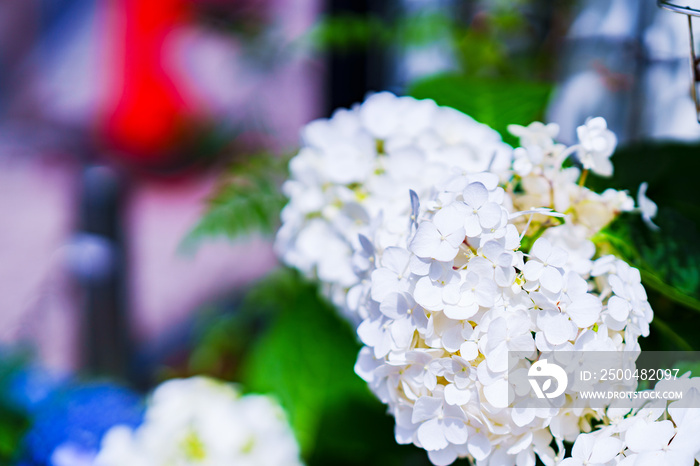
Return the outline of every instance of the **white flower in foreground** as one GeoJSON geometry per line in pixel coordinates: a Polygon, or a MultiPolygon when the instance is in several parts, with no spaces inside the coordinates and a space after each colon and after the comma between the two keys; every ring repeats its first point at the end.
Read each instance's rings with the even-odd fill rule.
{"type": "Polygon", "coordinates": [[[167,381],[159,386],[152,395],[143,424],[134,430],[123,426],[113,427],[104,437],[101,450],[95,461],[94,466],[227,466],[231,465],[254,466],[301,466],[298,446],[281,408],[269,397],[257,395],[241,395],[234,386],[203,377],[167,381]]]}
{"type": "Polygon", "coordinates": [[[579,139],[580,145],[578,152],[579,160],[585,169],[589,169],[595,173],[602,176],[611,176],[613,172],[613,166],[609,159],[613,153],[617,144],[617,139],[614,133],[607,129],[607,123],[601,116],[587,120],[585,124],[577,128],[577,135],[579,139]]]}

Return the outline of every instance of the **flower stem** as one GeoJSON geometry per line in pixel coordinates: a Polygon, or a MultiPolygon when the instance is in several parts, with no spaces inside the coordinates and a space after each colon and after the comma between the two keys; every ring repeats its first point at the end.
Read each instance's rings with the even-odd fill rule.
{"type": "Polygon", "coordinates": [[[585,184],[589,171],[589,169],[584,169],[581,176],[579,180],[579,186],[583,187],[585,184]]]}

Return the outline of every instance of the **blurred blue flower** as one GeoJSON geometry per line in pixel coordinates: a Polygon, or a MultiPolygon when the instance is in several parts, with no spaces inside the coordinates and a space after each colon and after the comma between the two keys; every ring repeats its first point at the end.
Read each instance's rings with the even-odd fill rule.
{"type": "Polygon", "coordinates": [[[39,409],[45,401],[49,400],[51,395],[56,391],[66,386],[69,377],[59,375],[38,367],[26,367],[19,370],[10,377],[7,395],[15,407],[27,413],[31,413],[39,409]]]}
{"type": "Polygon", "coordinates": [[[143,416],[143,406],[141,398],[138,394],[125,388],[105,383],[101,383],[69,388],[57,391],[40,404],[33,414],[34,423],[24,439],[24,452],[22,465],[30,466],[65,466],[64,458],[82,458],[81,464],[89,464],[89,459],[97,453],[102,437],[111,427],[120,424],[136,427],[141,423],[143,416]]]}

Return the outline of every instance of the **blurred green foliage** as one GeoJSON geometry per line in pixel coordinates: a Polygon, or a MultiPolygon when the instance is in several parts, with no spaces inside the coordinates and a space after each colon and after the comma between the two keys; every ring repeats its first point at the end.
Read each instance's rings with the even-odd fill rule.
{"type": "Polygon", "coordinates": [[[505,142],[517,146],[518,139],[508,133],[506,128],[510,124],[528,125],[531,121],[542,121],[552,86],[544,83],[521,81],[506,81],[449,74],[432,77],[416,82],[409,90],[409,95],[420,99],[431,98],[439,104],[454,108],[493,128],[501,134],[505,142]]]}
{"type": "Polygon", "coordinates": [[[7,354],[0,354],[0,465],[11,465],[16,458],[24,434],[30,426],[29,414],[15,404],[16,393],[13,393],[12,380],[17,373],[25,367],[28,359],[24,353],[14,353],[7,354]]]}
{"type": "Polygon", "coordinates": [[[385,407],[372,395],[367,386],[354,372],[354,365],[360,346],[351,327],[319,293],[318,287],[290,268],[280,268],[249,289],[233,313],[216,318],[210,322],[190,360],[191,373],[204,373],[241,383],[245,391],[271,394],[278,399],[287,412],[308,465],[428,465],[425,453],[412,446],[398,446],[393,438],[393,420],[385,411],[385,407]]]}
{"type": "Polygon", "coordinates": [[[412,45],[424,45],[444,35],[446,31],[451,31],[454,26],[454,19],[438,12],[428,12],[420,14],[388,20],[376,15],[369,16],[347,13],[326,16],[311,29],[308,38],[314,46],[326,50],[330,49],[344,51],[367,47],[373,44],[381,46],[412,45]]]}
{"type": "Polygon", "coordinates": [[[345,13],[327,16],[312,29],[308,38],[318,49],[342,51],[377,47],[397,50],[403,47],[420,47],[438,41],[452,54],[459,73],[466,76],[471,76],[525,80],[551,80],[554,74],[556,50],[566,29],[573,0],[562,0],[555,2],[544,0],[501,0],[497,2],[459,2],[441,9],[429,4],[413,11],[390,10],[367,15],[345,13]]]}
{"type": "Polygon", "coordinates": [[[696,329],[700,327],[700,206],[697,202],[698,187],[696,175],[700,170],[700,145],[648,141],[619,148],[613,156],[615,172],[612,178],[606,179],[591,177],[589,185],[599,191],[609,187],[628,190],[635,197],[639,186],[644,180],[649,183],[647,196],[658,204],[658,214],[654,221],[661,227],[657,232],[648,228],[637,215],[624,215],[603,232],[612,247],[627,260],[640,269],[655,314],[650,337],[641,341],[642,348],[652,350],[700,350],[696,329]]]}

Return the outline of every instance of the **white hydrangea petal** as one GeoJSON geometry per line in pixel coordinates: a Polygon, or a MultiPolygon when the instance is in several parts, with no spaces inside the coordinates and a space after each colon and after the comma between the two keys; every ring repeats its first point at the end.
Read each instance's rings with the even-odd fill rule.
{"type": "Polygon", "coordinates": [[[487,401],[496,408],[504,408],[508,406],[508,382],[505,380],[499,380],[484,387],[483,391],[487,401]]]}
{"type": "Polygon", "coordinates": [[[553,247],[547,259],[547,264],[552,266],[561,268],[565,266],[567,262],[568,257],[568,253],[564,249],[557,247],[553,247]]]}
{"type": "Polygon", "coordinates": [[[428,450],[428,456],[431,463],[436,466],[446,466],[452,464],[457,458],[457,452],[452,448],[447,448],[439,450],[428,450]]]}
{"type": "Polygon", "coordinates": [[[491,452],[492,448],[491,444],[489,440],[485,434],[481,433],[469,435],[468,444],[468,451],[477,461],[481,461],[487,458],[491,452]]]}
{"type": "Polygon", "coordinates": [[[525,279],[530,281],[534,281],[539,280],[541,276],[545,269],[544,263],[534,260],[528,260],[524,267],[523,274],[525,279]]]}
{"type": "Polygon", "coordinates": [[[488,202],[481,207],[478,214],[479,220],[481,227],[488,229],[495,227],[500,221],[502,216],[502,211],[501,207],[497,204],[492,202],[488,202]]]}
{"type": "Polygon", "coordinates": [[[371,349],[367,347],[363,347],[360,351],[356,362],[354,368],[355,373],[367,382],[372,382],[374,370],[378,367],[378,362],[372,355],[371,349]]]}
{"type": "Polygon", "coordinates": [[[440,310],[443,305],[441,290],[433,284],[432,280],[428,277],[423,277],[416,283],[414,293],[414,298],[416,302],[426,309],[431,310],[440,310]]]}
{"type": "Polygon", "coordinates": [[[542,287],[547,290],[551,292],[558,292],[562,289],[563,283],[563,278],[560,270],[550,266],[546,266],[542,271],[539,281],[542,287]]]}
{"type": "Polygon", "coordinates": [[[382,301],[390,294],[399,291],[399,281],[395,272],[385,268],[379,268],[381,269],[376,269],[371,273],[372,287],[371,293],[373,299],[378,302],[382,301]]]}
{"type": "Polygon", "coordinates": [[[575,330],[572,326],[571,322],[568,317],[556,311],[541,311],[537,318],[537,323],[544,333],[545,337],[550,344],[555,345],[559,345],[573,338],[575,334],[575,330]]]}
{"type": "Polygon", "coordinates": [[[438,419],[429,419],[420,425],[417,430],[417,436],[419,441],[424,448],[429,451],[444,449],[448,446],[448,442],[438,419]]]}
{"type": "Polygon", "coordinates": [[[479,284],[474,294],[477,303],[481,306],[488,307],[493,306],[497,297],[499,290],[497,286],[493,281],[489,280],[482,280],[479,284]]]}
{"type": "MultiPolygon", "coordinates": [[[[468,390],[462,390],[458,388],[455,384],[448,384],[445,388],[444,392],[445,400],[448,404],[453,405],[464,405],[468,403],[471,397],[471,392],[468,390]]],[[[465,442],[466,440],[466,425],[465,427],[465,442]]],[[[449,440],[453,443],[459,443],[452,440],[449,440]]]]}
{"type": "Polygon", "coordinates": [[[607,304],[608,313],[609,312],[611,317],[617,321],[624,322],[627,318],[631,309],[629,302],[617,296],[612,296],[609,300],[607,304]]]}
{"type": "Polygon", "coordinates": [[[520,405],[513,407],[512,417],[513,421],[518,427],[522,427],[528,425],[535,419],[536,409],[532,407],[520,405]]]}
{"type": "Polygon", "coordinates": [[[611,437],[604,437],[596,440],[594,448],[590,454],[589,459],[589,463],[606,463],[610,461],[620,453],[623,448],[623,444],[621,440],[611,437]]]}
{"type": "Polygon", "coordinates": [[[457,204],[452,204],[445,207],[436,213],[433,219],[433,223],[441,233],[441,234],[446,236],[456,232],[462,232],[462,238],[464,237],[463,226],[465,217],[464,213],[464,209],[460,209],[457,204]]]}
{"type": "Polygon", "coordinates": [[[578,458],[570,457],[562,460],[561,462],[557,463],[557,466],[586,466],[582,460],[578,458]]]}
{"type": "Polygon", "coordinates": [[[581,296],[577,296],[573,302],[567,306],[566,312],[577,326],[581,328],[585,328],[591,326],[597,321],[602,309],[602,304],[598,298],[590,294],[586,294],[581,296]]]}
{"type": "Polygon", "coordinates": [[[412,340],[415,330],[415,328],[409,318],[404,318],[399,320],[395,320],[391,327],[391,335],[395,343],[398,348],[408,348],[412,340]]]}
{"type": "Polygon", "coordinates": [[[532,247],[530,251],[530,256],[534,257],[543,262],[548,258],[551,253],[552,249],[551,244],[547,238],[541,237],[536,240],[532,247]]]}
{"type": "Polygon", "coordinates": [[[383,251],[381,260],[382,266],[399,274],[403,273],[407,270],[410,256],[409,252],[402,248],[394,247],[388,247],[383,251]]]}
{"type": "Polygon", "coordinates": [[[534,339],[532,335],[528,332],[511,338],[508,342],[508,348],[510,351],[521,352],[532,352],[535,348],[534,339]]]}
{"type": "Polygon", "coordinates": [[[430,222],[422,222],[419,226],[410,244],[410,250],[418,256],[425,258],[431,258],[440,245],[441,241],[440,239],[441,235],[436,226],[430,222]]]}
{"type": "Polygon", "coordinates": [[[508,347],[505,341],[501,341],[487,353],[486,358],[487,365],[489,369],[495,372],[503,372],[507,370],[508,364],[508,347]]]}
{"type": "Polygon", "coordinates": [[[464,200],[468,205],[474,209],[478,209],[486,203],[488,199],[488,191],[482,182],[476,182],[470,184],[464,189],[463,196],[464,200]]]}
{"type": "Polygon", "coordinates": [[[384,315],[392,319],[399,319],[406,314],[409,308],[408,303],[405,297],[402,293],[392,292],[387,294],[381,302],[379,308],[384,315]]]}
{"type": "Polygon", "coordinates": [[[443,347],[448,351],[452,352],[456,352],[460,347],[464,340],[461,334],[462,328],[458,325],[451,326],[443,333],[442,338],[443,347]]]}
{"type": "Polygon", "coordinates": [[[456,255],[458,247],[464,240],[466,234],[462,225],[458,230],[445,236],[445,240],[451,247],[455,249],[455,251],[449,259],[438,259],[441,260],[451,260],[456,255]]]}
{"type": "Polygon", "coordinates": [[[465,217],[464,226],[465,235],[469,237],[477,237],[482,231],[481,223],[477,214],[470,213],[465,217]]]}
{"type": "Polygon", "coordinates": [[[414,424],[435,418],[440,414],[442,407],[442,402],[439,398],[435,397],[423,396],[418,399],[414,405],[411,420],[414,424]]]}
{"type": "Polygon", "coordinates": [[[666,447],[675,433],[674,427],[671,421],[667,420],[656,422],[649,422],[641,420],[632,425],[625,433],[625,442],[628,448],[633,451],[638,453],[649,452],[660,450],[666,447]]]}
{"type": "Polygon", "coordinates": [[[475,342],[471,341],[465,341],[460,347],[460,353],[462,358],[468,361],[474,360],[478,357],[479,353],[478,346],[475,342]]]}
{"type": "Polygon", "coordinates": [[[465,320],[470,318],[475,315],[478,311],[479,307],[477,303],[473,302],[465,305],[457,304],[459,305],[445,305],[443,311],[445,315],[451,319],[458,320],[465,320]]]}
{"type": "Polygon", "coordinates": [[[489,351],[504,342],[508,335],[508,323],[504,317],[498,317],[491,322],[488,329],[488,339],[487,350],[489,351]]]}
{"type": "MultiPolygon", "coordinates": [[[[446,439],[452,444],[459,445],[466,443],[468,439],[468,430],[466,425],[462,420],[451,418],[445,418],[442,422],[443,431],[446,439]]],[[[451,403],[452,405],[463,404],[465,403],[451,403]]]]}

